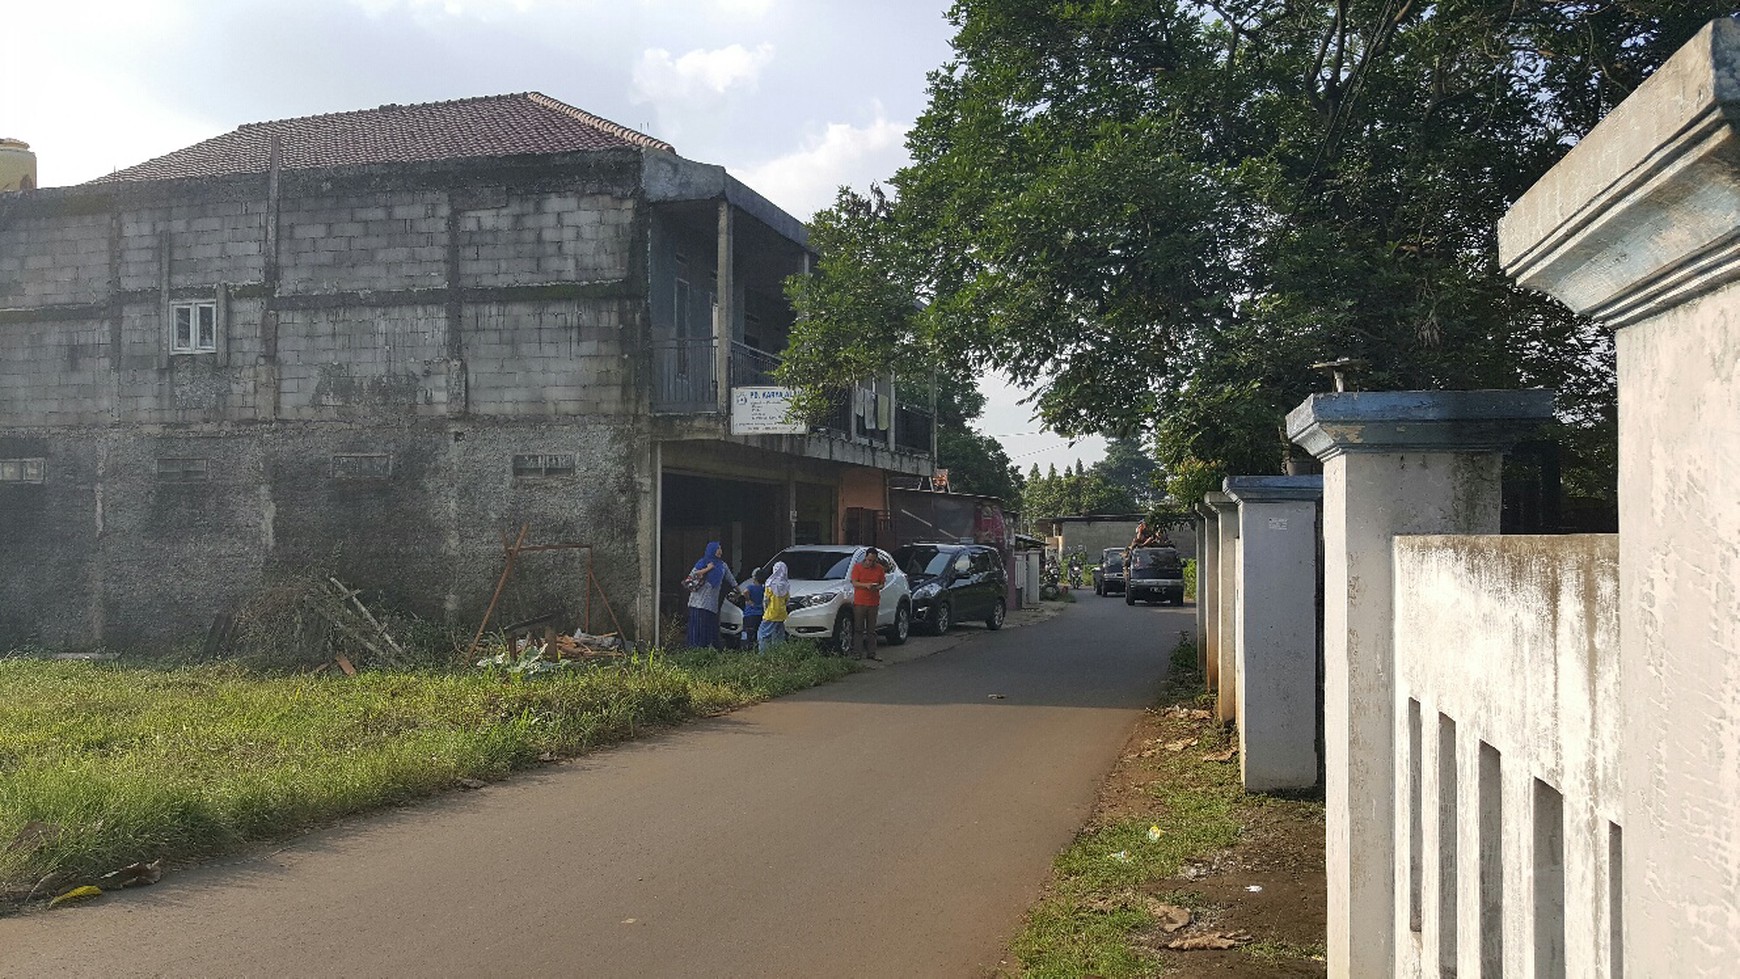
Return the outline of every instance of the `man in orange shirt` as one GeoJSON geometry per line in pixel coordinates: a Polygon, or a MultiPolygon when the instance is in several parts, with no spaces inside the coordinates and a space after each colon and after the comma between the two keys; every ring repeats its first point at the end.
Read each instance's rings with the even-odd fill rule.
{"type": "Polygon", "coordinates": [[[875,548],[863,548],[850,569],[850,579],[853,586],[854,654],[862,646],[864,659],[875,661],[880,659],[876,654],[877,642],[877,619],[880,602],[880,593],[886,582],[887,569],[875,548]]]}

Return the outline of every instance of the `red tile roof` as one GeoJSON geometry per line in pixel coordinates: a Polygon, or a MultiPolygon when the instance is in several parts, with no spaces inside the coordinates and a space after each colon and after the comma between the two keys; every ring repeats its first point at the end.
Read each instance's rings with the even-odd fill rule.
{"type": "Polygon", "coordinates": [[[248,124],[228,133],[117,172],[92,182],[160,180],[264,172],[268,169],[272,139],[281,140],[282,167],[290,169],[560,153],[628,148],[652,148],[674,153],[672,145],[535,92],[412,105],[384,105],[380,108],[248,124]]]}

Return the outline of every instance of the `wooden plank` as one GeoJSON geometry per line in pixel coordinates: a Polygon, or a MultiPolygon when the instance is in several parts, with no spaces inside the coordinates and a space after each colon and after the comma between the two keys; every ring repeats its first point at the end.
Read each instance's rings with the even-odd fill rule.
{"type": "Polygon", "coordinates": [[[468,662],[478,646],[498,603],[507,582],[510,578],[519,549],[523,545],[529,530],[529,523],[522,524],[518,537],[513,545],[507,549],[503,572],[499,579],[492,598],[471,644],[466,651],[465,658],[468,662]]]}

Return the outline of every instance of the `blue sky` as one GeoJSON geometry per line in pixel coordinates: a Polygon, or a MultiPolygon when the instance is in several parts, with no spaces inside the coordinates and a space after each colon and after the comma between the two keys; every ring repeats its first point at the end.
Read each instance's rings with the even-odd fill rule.
{"type": "MultiPolygon", "coordinates": [[[[950,56],[945,0],[496,0],[6,0],[0,6],[0,135],[26,139],[37,153],[42,184],[78,183],[254,121],[402,103],[535,90],[668,140],[686,157],[722,165],[802,219],[831,201],[836,187],[884,179],[908,160],[902,139],[925,104],[926,75],[950,56]]],[[[1021,468],[1100,459],[1104,441],[1092,438],[1074,446],[1040,428],[1016,402],[1024,393],[993,376],[984,385],[991,403],[980,427],[1001,440],[1021,468]]]]}

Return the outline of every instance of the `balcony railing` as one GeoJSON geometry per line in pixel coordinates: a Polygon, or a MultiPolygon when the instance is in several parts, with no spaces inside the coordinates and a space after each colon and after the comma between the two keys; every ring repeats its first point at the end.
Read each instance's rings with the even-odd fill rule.
{"type": "Polygon", "coordinates": [[[933,417],[929,412],[903,405],[897,408],[896,416],[895,435],[896,447],[928,455],[931,451],[932,429],[934,422],[933,417]]]}
{"type": "Polygon", "coordinates": [[[710,338],[657,340],[653,344],[654,387],[651,407],[657,413],[695,413],[716,411],[718,406],[715,378],[714,340],[710,338]]]}
{"type": "Polygon", "coordinates": [[[730,373],[732,386],[764,386],[777,384],[773,374],[781,362],[777,355],[733,341],[730,373]]]}
{"type": "MultiPolygon", "coordinates": [[[[652,406],[654,413],[677,414],[713,414],[719,410],[715,380],[715,340],[706,338],[656,340],[653,346],[654,386],[652,406]]],[[[815,423],[814,428],[848,441],[887,444],[887,430],[875,428],[856,412],[852,388],[833,392],[826,415],[815,423]]],[[[732,387],[778,384],[774,374],[780,363],[779,356],[733,341],[731,351],[729,382],[732,387]]],[[[918,408],[899,404],[894,410],[894,445],[905,451],[928,454],[931,447],[932,415],[918,408]]]]}

